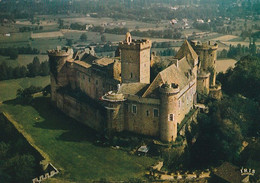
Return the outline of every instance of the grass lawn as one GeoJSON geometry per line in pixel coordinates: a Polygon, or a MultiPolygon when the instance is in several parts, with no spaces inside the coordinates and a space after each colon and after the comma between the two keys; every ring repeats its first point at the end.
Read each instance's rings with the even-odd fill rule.
{"type": "Polygon", "coordinates": [[[24,42],[28,41],[28,40],[30,36],[30,32],[25,32],[23,33],[10,33],[10,36],[8,36],[0,35],[0,42],[3,43],[18,42],[24,42]]]}
{"type": "Polygon", "coordinates": [[[109,180],[127,180],[130,178],[143,178],[144,172],[149,166],[153,164],[157,160],[147,157],[139,157],[135,155],[129,155],[128,153],[121,150],[115,150],[109,147],[103,147],[93,144],[96,140],[96,133],[92,130],[70,118],[66,116],[51,105],[49,97],[36,97],[31,105],[20,105],[15,100],[7,101],[0,105],[0,110],[9,113],[15,121],[22,125],[24,131],[28,133],[32,138],[36,145],[48,155],[54,165],[61,170],[61,174],[55,177],[55,178],[78,182],[89,182],[93,180],[99,180],[102,178],[109,180]]]}
{"type": "Polygon", "coordinates": [[[17,89],[22,88],[26,88],[32,85],[36,86],[40,86],[44,87],[48,85],[50,82],[50,77],[48,76],[43,76],[45,77],[39,76],[38,76],[34,78],[26,78],[14,79],[10,80],[0,81],[0,102],[16,98],[16,95],[17,89]]]}

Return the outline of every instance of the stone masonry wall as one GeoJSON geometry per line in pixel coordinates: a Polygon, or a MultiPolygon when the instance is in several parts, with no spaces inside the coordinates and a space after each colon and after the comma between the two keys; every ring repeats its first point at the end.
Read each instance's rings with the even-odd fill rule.
{"type": "Polygon", "coordinates": [[[64,94],[57,93],[56,97],[57,101],[57,107],[63,112],[67,115],[88,126],[98,131],[102,130],[104,125],[106,124],[106,116],[103,115],[99,110],[92,107],[91,104],[82,103],[74,98],[64,94]]]}
{"type": "Polygon", "coordinates": [[[133,100],[127,100],[125,103],[125,109],[124,118],[125,126],[125,130],[128,131],[140,134],[142,134],[150,136],[159,136],[159,116],[154,116],[154,109],[157,109],[160,114],[159,108],[159,104],[160,106],[159,100],[153,99],[155,101],[149,102],[149,99],[144,99],[147,101],[142,101],[142,98],[140,98],[140,101],[132,99],[133,100]],[[136,107],[136,114],[133,108],[135,105],[136,107]]]}

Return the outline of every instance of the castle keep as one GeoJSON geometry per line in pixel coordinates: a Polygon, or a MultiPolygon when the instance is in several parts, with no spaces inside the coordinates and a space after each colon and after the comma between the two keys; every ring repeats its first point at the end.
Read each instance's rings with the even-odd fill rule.
{"type": "Polygon", "coordinates": [[[48,50],[51,74],[51,99],[56,106],[64,113],[98,131],[103,131],[109,133],[127,131],[145,135],[157,137],[164,141],[175,141],[177,134],[185,115],[189,113],[196,103],[197,92],[210,94],[210,88],[214,89],[216,76],[215,65],[217,45],[212,46],[203,44],[184,42],[177,54],[171,61],[167,68],[158,73],[154,80],[150,82],[150,75],[151,59],[150,55],[151,43],[150,39],[134,40],[127,32],[125,40],[119,43],[120,54],[120,58],[99,58],[94,55],[92,50],[77,51],[75,54],[72,49],[68,48],[53,50],[48,50]]]}

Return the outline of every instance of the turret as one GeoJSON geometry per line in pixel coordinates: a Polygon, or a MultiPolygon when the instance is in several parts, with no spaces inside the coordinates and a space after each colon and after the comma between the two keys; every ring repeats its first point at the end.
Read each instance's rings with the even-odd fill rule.
{"type": "Polygon", "coordinates": [[[169,141],[175,141],[175,140],[177,136],[177,123],[178,125],[177,117],[178,111],[179,109],[177,95],[179,94],[180,90],[178,85],[173,83],[169,84],[166,83],[161,86],[159,90],[160,92],[161,97],[160,120],[160,139],[163,141],[171,142],[169,141]]]}
{"type": "Polygon", "coordinates": [[[197,76],[197,91],[198,93],[208,95],[209,93],[209,88],[210,74],[209,72],[201,71],[200,71],[197,76]]]}
{"type": "Polygon", "coordinates": [[[217,52],[218,46],[215,42],[215,44],[211,44],[210,40],[209,42],[201,43],[196,41],[192,41],[191,44],[191,45],[199,57],[200,67],[200,71],[209,72],[210,72],[210,86],[215,86],[216,76],[216,66],[217,52]]]}
{"type": "Polygon", "coordinates": [[[57,81],[57,76],[61,69],[64,65],[67,59],[72,58],[73,54],[73,50],[70,48],[63,48],[62,50],[58,48],[55,50],[48,50],[47,52],[49,57],[50,71],[53,76],[54,76],[56,81],[57,81]]]}
{"type": "MultiPolygon", "coordinates": [[[[50,71],[51,87],[51,95],[52,101],[56,101],[55,96],[56,98],[56,91],[59,87],[64,85],[60,79],[59,81],[60,72],[66,62],[66,60],[72,58],[73,54],[73,50],[70,48],[65,48],[61,50],[62,49],[57,48],[56,50],[49,50],[47,51],[49,58],[50,71]]],[[[63,80],[65,82],[67,82],[67,80],[63,80]]],[[[64,71],[63,74],[65,74],[64,71]]]]}
{"type": "Polygon", "coordinates": [[[146,83],[150,84],[150,57],[151,41],[147,39],[137,40],[132,39],[131,34],[127,32],[125,41],[119,43],[119,48],[121,51],[121,56],[122,72],[121,70],[122,83],[129,83],[133,82],[146,83]]]}
{"type": "Polygon", "coordinates": [[[123,106],[122,103],[126,100],[123,95],[112,91],[108,92],[108,93],[101,97],[103,104],[107,110],[107,124],[105,125],[107,130],[107,132],[116,132],[114,131],[120,132],[124,130],[123,110],[123,106]]]}

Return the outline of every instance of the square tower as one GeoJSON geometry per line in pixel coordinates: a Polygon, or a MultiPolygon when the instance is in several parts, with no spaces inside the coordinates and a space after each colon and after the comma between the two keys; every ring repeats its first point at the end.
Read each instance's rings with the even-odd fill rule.
{"type": "Polygon", "coordinates": [[[137,40],[133,40],[129,31],[126,35],[126,39],[122,42],[119,43],[119,48],[121,51],[121,73],[122,83],[135,83],[133,82],[145,83],[149,84],[150,82],[150,57],[151,41],[148,39],[137,40]]]}

